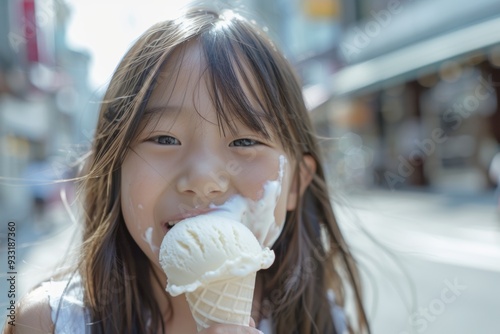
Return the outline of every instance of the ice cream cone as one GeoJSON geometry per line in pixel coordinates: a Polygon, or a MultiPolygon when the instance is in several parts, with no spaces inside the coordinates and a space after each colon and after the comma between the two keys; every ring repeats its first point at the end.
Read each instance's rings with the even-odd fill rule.
{"type": "Polygon", "coordinates": [[[197,325],[198,332],[216,323],[233,324],[249,326],[251,313],[256,274],[254,272],[246,276],[233,278],[215,282],[199,288],[192,292],[186,293],[186,297],[192,313],[197,325]]]}

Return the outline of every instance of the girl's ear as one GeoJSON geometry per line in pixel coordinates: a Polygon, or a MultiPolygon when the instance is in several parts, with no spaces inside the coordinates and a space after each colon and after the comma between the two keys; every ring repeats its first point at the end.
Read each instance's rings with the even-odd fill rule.
{"type": "Polygon", "coordinates": [[[297,182],[297,178],[294,177],[288,196],[287,201],[287,210],[291,211],[295,209],[297,205],[297,201],[304,192],[309,185],[316,171],[316,162],[312,156],[308,154],[304,154],[303,158],[299,166],[299,170],[300,188],[297,182]]]}

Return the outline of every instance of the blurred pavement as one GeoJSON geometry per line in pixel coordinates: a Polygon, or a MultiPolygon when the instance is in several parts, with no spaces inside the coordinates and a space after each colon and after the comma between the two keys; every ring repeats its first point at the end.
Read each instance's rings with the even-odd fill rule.
{"type": "Polygon", "coordinates": [[[500,306],[500,221],[493,193],[475,194],[452,193],[440,194],[412,192],[368,191],[337,200],[337,214],[342,224],[343,231],[360,264],[365,287],[366,306],[372,322],[373,333],[392,334],[422,333],[431,334],[453,333],[458,334],[480,333],[484,334],[497,333],[500,326],[498,312],[500,306]]]}

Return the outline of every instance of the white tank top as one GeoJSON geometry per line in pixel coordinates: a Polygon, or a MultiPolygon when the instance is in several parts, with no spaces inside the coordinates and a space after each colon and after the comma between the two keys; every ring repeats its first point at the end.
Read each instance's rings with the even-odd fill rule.
{"type": "Polygon", "coordinates": [[[47,293],[51,310],[51,319],[55,326],[55,334],[85,334],[87,313],[84,306],[83,299],[83,291],[79,274],[75,275],[71,280],[51,281],[42,283],[42,286],[47,293]]]}

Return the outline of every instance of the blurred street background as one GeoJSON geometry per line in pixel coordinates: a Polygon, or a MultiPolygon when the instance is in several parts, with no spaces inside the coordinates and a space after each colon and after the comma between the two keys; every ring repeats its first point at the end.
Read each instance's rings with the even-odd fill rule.
{"type": "MultiPolygon", "coordinates": [[[[256,22],[265,28],[296,68],[303,82],[303,91],[326,156],[325,164],[341,226],[361,266],[367,308],[375,334],[437,333],[498,333],[500,302],[500,38],[500,0],[242,0],[229,3],[244,15],[254,14],[256,22]]],[[[8,307],[7,223],[16,223],[16,299],[53,271],[78,243],[78,219],[75,191],[72,183],[59,181],[76,176],[80,160],[90,146],[100,99],[115,66],[132,41],[154,22],[169,18],[184,1],[150,0],[136,1],[12,0],[0,2],[0,312],[2,324],[8,307]]]]}

